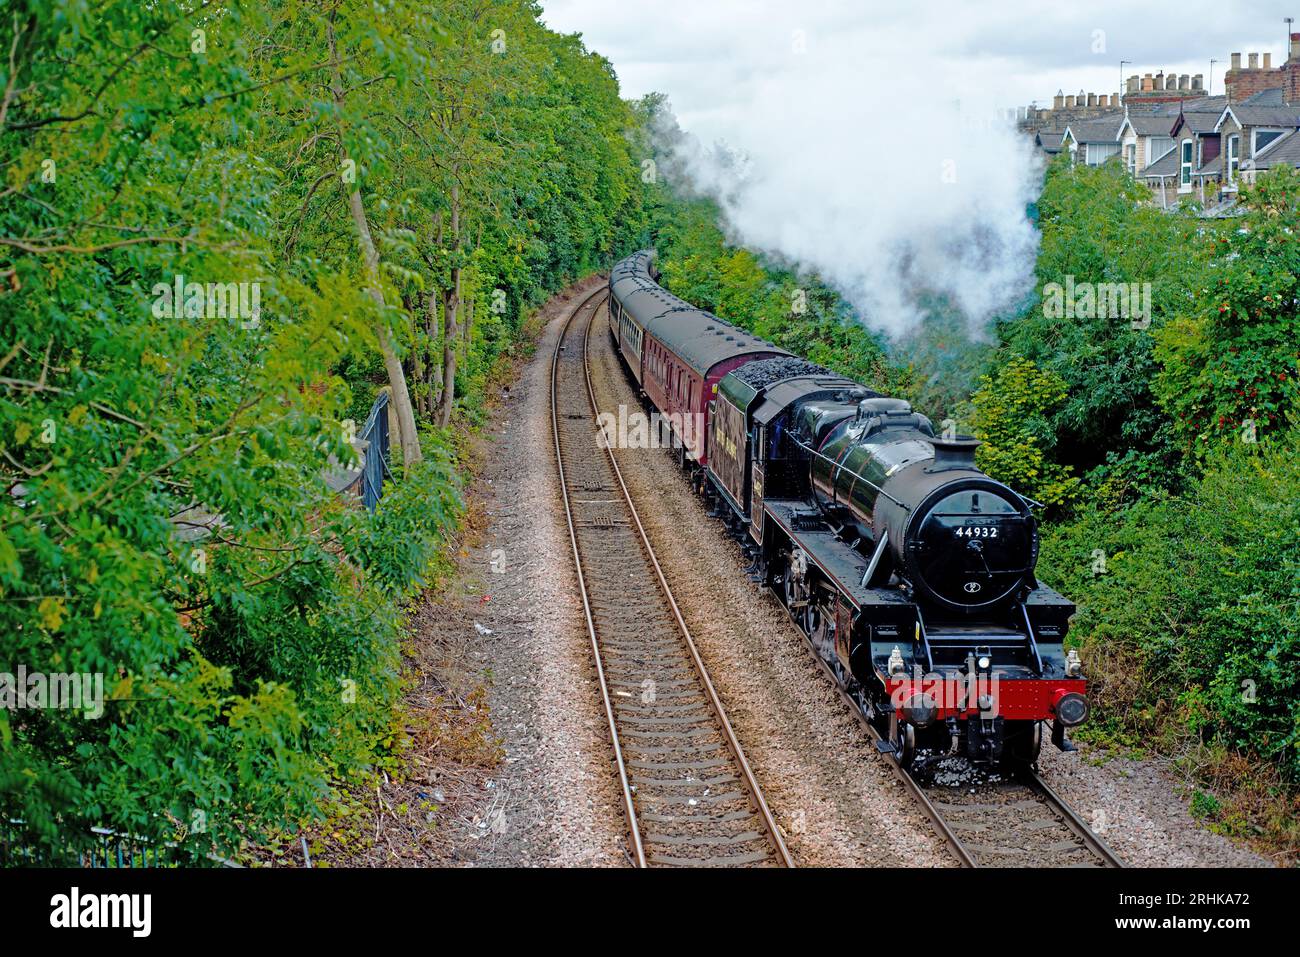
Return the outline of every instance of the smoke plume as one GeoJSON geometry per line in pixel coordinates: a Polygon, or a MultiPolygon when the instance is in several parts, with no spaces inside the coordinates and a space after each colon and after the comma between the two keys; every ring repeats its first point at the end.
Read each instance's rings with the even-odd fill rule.
{"type": "Polygon", "coordinates": [[[918,46],[895,31],[878,35],[791,37],[791,53],[771,58],[769,70],[730,91],[726,142],[707,147],[669,119],[659,143],[668,180],[718,200],[730,239],[799,269],[814,271],[843,294],[865,323],[898,339],[915,330],[937,301],[961,316],[972,338],[980,339],[990,318],[1015,308],[1030,291],[1038,237],[1026,214],[1042,174],[1026,138],[988,104],[958,102],[958,91],[980,88],[975,77],[949,76],[942,60],[916,57],[918,46]],[[891,79],[885,90],[871,80],[883,74],[891,79]]]}

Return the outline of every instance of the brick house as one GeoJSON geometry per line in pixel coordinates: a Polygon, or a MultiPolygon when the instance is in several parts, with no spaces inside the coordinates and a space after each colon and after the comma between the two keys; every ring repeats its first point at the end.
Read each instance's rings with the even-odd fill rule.
{"type": "Polygon", "coordinates": [[[1242,165],[1240,172],[1240,180],[1248,185],[1253,183],[1258,174],[1276,166],[1285,165],[1300,169],[1300,131],[1290,130],[1261,148],[1249,162],[1242,165]]]}
{"type": "Polygon", "coordinates": [[[1176,118],[1163,111],[1150,113],[1127,113],[1119,130],[1123,162],[1130,174],[1139,177],[1148,165],[1165,155],[1173,146],[1171,130],[1176,118]]]}
{"type": "Polygon", "coordinates": [[[1255,161],[1268,145],[1300,127],[1300,104],[1276,106],[1263,106],[1244,103],[1229,103],[1215,125],[1222,147],[1217,162],[1222,194],[1235,195],[1238,187],[1238,172],[1244,168],[1256,169],[1255,161]]]}
{"type": "Polygon", "coordinates": [[[1139,174],[1159,199],[1162,208],[1167,208],[1189,197],[1197,198],[1203,204],[1218,197],[1218,184],[1221,180],[1221,140],[1217,128],[1222,112],[1188,112],[1178,114],[1170,129],[1166,151],[1139,174]]]}
{"type": "Polygon", "coordinates": [[[1125,118],[1123,112],[1113,112],[1108,115],[1094,119],[1074,121],[1067,126],[1062,135],[1062,149],[1068,151],[1075,161],[1092,166],[1100,165],[1110,158],[1119,155],[1121,147],[1119,132],[1125,118]]]}

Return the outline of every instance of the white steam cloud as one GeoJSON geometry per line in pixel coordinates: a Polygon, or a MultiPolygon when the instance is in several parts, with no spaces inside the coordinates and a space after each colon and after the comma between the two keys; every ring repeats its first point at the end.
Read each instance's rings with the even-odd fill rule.
{"type": "Polygon", "coordinates": [[[1038,236],[1026,214],[1040,184],[1041,170],[1027,139],[987,103],[958,102],[960,91],[981,89],[978,78],[937,58],[917,55],[926,46],[904,26],[886,32],[806,35],[790,32],[790,50],[769,58],[765,71],[729,91],[725,146],[706,149],[691,134],[664,136],[663,175],[718,199],[732,240],[801,269],[814,271],[842,293],[868,325],[898,337],[914,329],[938,297],[960,312],[974,338],[981,338],[990,318],[1015,308],[1030,290],[1038,236]],[[890,78],[883,90],[876,80],[890,78]]]}

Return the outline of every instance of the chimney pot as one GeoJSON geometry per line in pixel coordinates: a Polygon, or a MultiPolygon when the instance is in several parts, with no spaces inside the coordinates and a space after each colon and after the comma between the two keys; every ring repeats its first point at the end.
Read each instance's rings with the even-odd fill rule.
{"type": "Polygon", "coordinates": [[[1259,68],[1259,54],[1256,52],[1252,52],[1248,54],[1248,68],[1253,70],[1259,68]]]}
{"type": "Polygon", "coordinates": [[[1241,69],[1242,61],[1242,54],[1239,52],[1235,52],[1231,54],[1231,70],[1237,70],[1241,69]]]}
{"type": "Polygon", "coordinates": [[[1165,89],[1168,90],[1175,90],[1177,87],[1177,75],[1173,73],[1166,74],[1165,89]]]}
{"type": "Polygon", "coordinates": [[[1262,68],[1267,70],[1272,68],[1271,59],[1271,52],[1266,52],[1262,54],[1262,68]]]}
{"type": "Polygon", "coordinates": [[[1073,109],[1075,106],[1075,95],[1065,95],[1065,109],[1073,109]]]}
{"type": "Polygon", "coordinates": [[[1064,93],[1059,89],[1053,100],[1053,110],[1061,110],[1064,106],[1064,93]]]}
{"type": "Polygon", "coordinates": [[[1179,76],[1178,89],[1181,91],[1186,91],[1190,90],[1190,76],[1186,74],[1182,74],[1179,76]]]}
{"type": "Polygon", "coordinates": [[[1088,93],[1087,96],[1087,100],[1086,105],[1089,107],[1096,107],[1098,104],[1097,99],[1097,95],[1094,93],[1088,93]]]}
{"type": "Polygon", "coordinates": [[[1192,79],[1192,90],[1198,91],[1203,89],[1204,75],[1202,74],[1195,74],[1192,79]]]}

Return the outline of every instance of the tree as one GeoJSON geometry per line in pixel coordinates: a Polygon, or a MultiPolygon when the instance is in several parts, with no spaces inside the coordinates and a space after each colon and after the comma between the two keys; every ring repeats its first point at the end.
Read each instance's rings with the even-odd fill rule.
{"type": "Polygon", "coordinates": [[[1279,432],[1298,407],[1300,370],[1297,312],[1300,308],[1300,248],[1300,175],[1287,166],[1263,174],[1253,187],[1243,189],[1240,201],[1248,212],[1213,242],[1212,274],[1194,304],[1158,333],[1156,355],[1162,366],[1154,386],[1162,408],[1169,414],[1186,449],[1201,457],[1220,444],[1255,444],[1279,432]]]}
{"type": "Polygon", "coordinates": [[[1025,357],[1013,356],[991,373],[983,376],[971,400],[973,412],[971,418],[976,436],[983,441],[977,452],[977,461],[982,469],[1019,492],[1049,506],[1065,504],[1077,493],[1079,479],[1070,474],[1070,469],[1049,459],[1055,440],[1050,416],[1067,396],[1066,382],[1052,372],[1040,369],[1025,357]]]}

